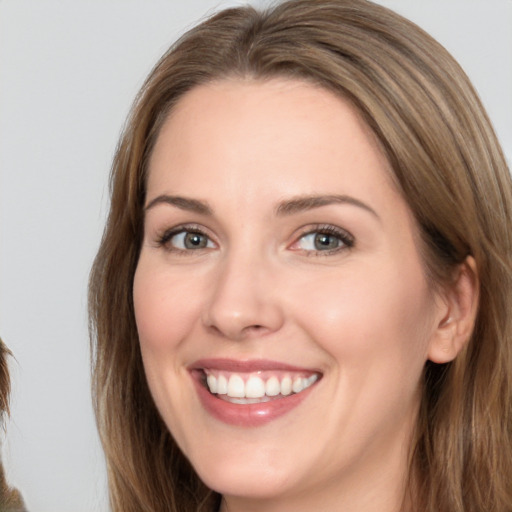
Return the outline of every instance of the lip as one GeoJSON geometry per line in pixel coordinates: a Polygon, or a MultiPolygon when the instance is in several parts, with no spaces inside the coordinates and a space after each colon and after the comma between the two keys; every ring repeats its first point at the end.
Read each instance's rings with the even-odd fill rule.
{"type": "Polygon", "coordinates": [[[201,370],[204,369],[223,370],[229,372],[235,372],[247,373],[259,371],[278,371],[280,370],[294,372],[304,372],[319,373],[318,370],[303,367],[299,367],[276,361],[260,359],[246,360],[237,360],[225,358],[210,358],[206,359],[201,359],[193,363],[189,368],[193,370],[197,369],[201,370]]]}
{"type": "Polygon", "coordinates": [[[236,360],[220,359],[200,359],[188,367],[201,403],[206,411],[215,418],[227,424],[242,427],[256,427],[264,425],[288,413],[297,407],[307,398],[318,382],[301,392],[266,402],[250,404],[235,404],[221,399],[211,393],[204,384],[204,370],[209,369],[237,373],[248,373],[260,371],[283,371],[307,373],[321,373],[317,370],[294,366],[284,363],[268,360],[236,360]]]}

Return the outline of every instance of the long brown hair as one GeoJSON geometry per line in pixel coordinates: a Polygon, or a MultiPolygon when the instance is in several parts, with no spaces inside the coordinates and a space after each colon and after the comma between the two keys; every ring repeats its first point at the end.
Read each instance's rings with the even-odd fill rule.
{"type": "Polygon", "coordinates": [[[132,302],[132,283],[142,238],[147,162],[163,122],[183,95],[196,85],[231,77],[263,80],[274,77],[288,77],[318,84],[350,101],[379,139],[393,168],[394,178],[415,217],[422,236],[424,265],[433,285],[446,284],[456,267],[470,254],[476,261],[480,283],[480,305],[472,339],[452,364],[426,364],[423,397],[411,459],[410,493],[417,512],[511,512],[512,500],[512,182],[499,144],[479,99],[464,72],[443,47],[415,25],[387,9],[364,0],[290,0],[262,13],[248,7],[224,10],[190,31],[163,56],[148,78],[136,100],[114,158],[111,180],[111,211],[90,279],[90,315],[94,369],[93,387],[97,421],[107,461],[111,504],[115,512],[216,510],[220,497],[204,486],[177,447],[155,408],[144,377],[132,302]]]}

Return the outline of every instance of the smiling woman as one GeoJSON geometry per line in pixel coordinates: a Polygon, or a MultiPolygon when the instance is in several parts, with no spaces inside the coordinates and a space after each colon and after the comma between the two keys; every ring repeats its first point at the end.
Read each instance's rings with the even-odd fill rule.
{"type": "Polygon", "coordinates": [[[472,326],[476,302],[469,269],[461,274],[459,286],[465,294],[457,302],[434,300],[421,263],[413,217],[389,176],[389,167],[383,152],[348,103],[320,87],[289,79],[232,79],[197,87],[185,95],[162,127],[148,165],[147,200],[169,192],[207,202],[209,214],[162,203],[146,212],[144,236],[134,280],[134,306],[142,357],[150,390],[163,420],[203,481],[245,511],[244,499],[266,503],[265,510],[313,510],[321,503],[324,510],[361,508],[361,495],[374,493],[396,506],[413,426],[419,403],[420,378],[426,359],[444,357],[445,332],[456,323],[445,320],[464,301],[464,322],[472,326]],[[355,477],[342,477],[350,466],[359,474],[370,474],[386,463],[386,477],[355,485],[355,477]],[[332,200],[331,191],[342,192],[347,200],[332,200]]]}
{"type": "Polygon", "coordinates": [[[248,7],[223,11],[189,32],[158,62],[139,95],[113,164],[111,213],[91,277],[90,306],[95,345],[95,399],[99,427],[108,464],[113,511],[371,511],[508,512],[512,506],[511,471],[512,324],[507,312],[512,304],[512,184],[501,150],[479,101],[463,72],[445,50],[417,27],[388,10],[363,0],[294,0],[262,13],[248,7]]]}

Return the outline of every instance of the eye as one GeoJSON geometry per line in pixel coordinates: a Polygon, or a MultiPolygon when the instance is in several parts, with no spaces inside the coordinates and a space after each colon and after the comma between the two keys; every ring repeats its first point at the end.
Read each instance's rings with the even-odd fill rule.
{"type": "Polygon", "coordinates": [[[200,249],[208,247],[213,247],[212,243],[207,236],[201,233],[195,232],[183,231],[171,237],[169,243],[175,247],[181,249],[189,249],[193,250],[196,249],[200,249]]]}
{"type": "Polygon", "coordinates": [[[291,249],[309,252],[322,252],[326,254],[330,254],[345,249],[352,247],[354,244],[354,238],[346,231],[334,226],[323,226],[314,228],[303,234],[291,247],[291,249]]]}
{"type": "Polygon", "coordinates": [[[320,251],[336,249],[342,245],[342,241],[336,236],[331,234],[325,233],[311,233],[304,236],[300,239],[299,244],[300,248],[304,250],[313,250],[320,251]]]}
{"type": "Polygon", "coordinates": [[[166,248],[172,251],[185,251],[215,248],[215,245],[208,235],[196,228],[186,228],[180,227],[166,232],[159,240],[159,245],[166,246],[166,248]]]}

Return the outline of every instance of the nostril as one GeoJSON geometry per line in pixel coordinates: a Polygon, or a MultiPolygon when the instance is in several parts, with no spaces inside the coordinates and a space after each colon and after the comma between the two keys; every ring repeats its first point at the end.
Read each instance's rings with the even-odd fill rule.
{"type": "Polygon", "coordinates": [[[235,340],[241,340],[247,337],[255,337],[262,336],[280,329],[284,321],[284,317],[278,304],[268,299],[264,301],[258,297],[257,293],[238,298],[234,296],[218,294],[213,296],[211,301],[206,303],[202,316],[202,324],[212,334],[235,340]]]}
{"type": "Polygon", "coordinates": [[[264,329],[264,326],[262,325],[250,325],[245,328],[246,331],[260,331],[264,329]]]}
{"type": "Polygon", "coordinates": [[[240,339],[255,337],[260,337],[272,331],[272,330],[264,325],[258,324],[253,325],[249,325],[244,328],[243,329],[240,334],[240,339]]]}

